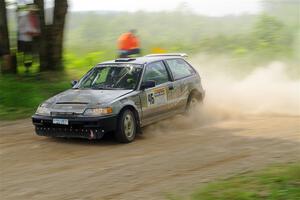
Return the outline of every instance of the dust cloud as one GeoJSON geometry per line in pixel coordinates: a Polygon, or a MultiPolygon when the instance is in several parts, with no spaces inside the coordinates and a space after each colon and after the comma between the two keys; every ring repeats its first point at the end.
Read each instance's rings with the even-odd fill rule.
{"type": "Polygon", "coordinates": [[[288,65],[282,62],[275,61],[263,66],[254,66],[252,71],[243,76],[237,75],[225,59],[212,59],[208,60],[202,58],[197,57],[188,59],[198,71],[201,77],[203,86],[206,91],[206,95],[203,103],[194,111],[188,115],[180,115],[163,121],[147,128],[148,132],[171,132],[179,130],[183,130],[196,128],[200,126],[204,127],[213,123],[227,120],[231,120],[249,117],[250,115],[261,116],[300,116],[300,80],[294,80],[289,77],[287,71],[288,65]]]}
{"type": "Polygon", "coordinates": [[[268,114],[275,115],[300,115],[300,80],[291,80],[287,74],[287,65],[281,62],[276,61],[264,66],[259,66],[254,68],[254,70],[245,77],[241,79],[227,72],[222,72],[222,68],[216,73],[204,67],[202,73],[201,65],[197,67],[197,69],[201,75],[203,84],[206,90],[206,95],[204,107],[208,111],[210,110],[214,112],[222,113],[234,116],[235,115],[240,116],[249,114],[264,115],[268,114]]]}

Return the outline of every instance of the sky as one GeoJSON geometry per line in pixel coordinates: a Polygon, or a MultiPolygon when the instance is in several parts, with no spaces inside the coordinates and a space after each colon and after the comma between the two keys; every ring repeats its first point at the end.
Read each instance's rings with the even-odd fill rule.
{"type": "Polygon", "coordinates": [[[71,11],[94,11],[98,10],[107,11],[124,11],[133,12],[141,10],[146,11],[170,11],[174,10],[180,6],[185,5],[196,13],[204,15],[213,16],[236,15],[247,13],[250,14],[255,14],[261,11],[260,0],[70,0],[69,2],[71,11]]]}

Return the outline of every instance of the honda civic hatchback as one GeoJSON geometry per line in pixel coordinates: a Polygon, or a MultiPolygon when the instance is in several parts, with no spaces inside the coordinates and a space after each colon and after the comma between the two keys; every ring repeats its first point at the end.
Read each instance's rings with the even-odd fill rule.
{"type": "Polygon", "coordinates": [[[186,112],[198,103],[203,101],[205,92],[202,86],[200,77],[196,70],[185,59],[186,54],[152,54],[143,57],[133,58],[123,58],[105,62],[98,64],[89,71],[78,81],[72,81],[72,88],[54,96],[41,104],[32,118],[36,133],[41,136],[75,138],[100,139],[107,133],[114,134],[116,140],[122,143],[128,143],[133,141],[138,133],[141,133],[141,128],[152,123],[162,120],[180,113],[186,112]]]}

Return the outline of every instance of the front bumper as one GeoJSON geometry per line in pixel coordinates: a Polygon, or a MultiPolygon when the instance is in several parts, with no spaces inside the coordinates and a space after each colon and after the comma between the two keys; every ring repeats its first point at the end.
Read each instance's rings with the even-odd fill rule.
{"type": "Polygon", "coordinates": [[[36,134],[41,136],[58,137],[78,138],[99,139],[103,137],[106,132],[115,131],[117,124],[117,116],[95,117],[53,117],[49,116],[33,115],[32,117],[32,121],[35,126],[35,130],[36,134]],[[53,118],[68,119],[68,125],[53,124],[53,118]]]}

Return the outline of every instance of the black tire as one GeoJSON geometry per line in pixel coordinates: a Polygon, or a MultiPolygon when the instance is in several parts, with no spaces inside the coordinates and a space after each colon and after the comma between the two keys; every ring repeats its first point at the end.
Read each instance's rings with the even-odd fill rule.
{"type": "Polygon", "coordinates": [[[197,103],[199,106],[202,102],[201,94],[200,94],[193,92],[189,95],[186,107],[186,112],[189,113],[193,110],[197,103]]]}
{"type": "Polygon", "coordinates": [[[123,143],[128,143],[132,142],[135,138],[137,130],[137,124],[136,119],[134,113],[129,109],[125,109],[127,110],[122,111],[119,116],[117,125],[117,129],[115,133],[115,137],[118,142],[123,143]]]}

